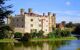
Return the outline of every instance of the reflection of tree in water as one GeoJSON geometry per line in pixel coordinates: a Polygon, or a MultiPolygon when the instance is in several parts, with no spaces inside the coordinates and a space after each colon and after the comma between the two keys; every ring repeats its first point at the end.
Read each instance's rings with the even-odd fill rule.
{"type": "Polygon", "coordinates": [[[60,46],[69,45],[69,41],[50,41],[52,42],[48,42],[49,46],[50,46],[51,50],[57,50],[55,49],[62,47],[60,46]]]}
{"type": "Polygon", "coordinates": [[[78,50],[80,50],[80,48],[75,49],[78,50]]]}
{"type": "Polygon", "coordinates": [[[43,46],[43,42],[26,42],[28,43],[25,42],[23,43],[24,47],[32,47],[30,46],[35,47],[35,46],[42,47],[43,46]]]}
{"type": "Polygon", "coordinates": [[[14,43],[15,48],[21,49],[19,48],[24,49],[25,49],[29,50],[27,49],[32,50],[55,50],[60,47],[65,45],[69,45],[70,41],[50,41],[46,42],[26,42],[18,43],[14,43]]]}
{"type": "Polygon", "coordinates": [[[38,48],[42,48],[43,47],[43,43],[45,42],[26,42],[28,43],[24,42],[23,45],[24,47],[28,47],[35,48],[35,50],[38,46],[38,48]]]}
{"type": "Polygon", "coordinates": [[[0,50],[14,50],[14,45],[11,43],[0,43],[0,50]]]}
{"type": "Polygon", "coordinates": [[[34,50],[36,50],[37,46],[40,50],[43,50],[44,46],[46,49],[53,50],[55,50],[60,47],[65,45],[69,45],[69,41],[51,41],[49,42],[31,42],[23,43],[23,46],[27,48],[29,47],[34,48],[36,49],[34,50]],[[48,49],[47,47],[48,45],[48,49]]]}
{"type": "Polygon", "coordinates": [[[19,43],[14,43],[14,47],[21,47],[23,45],[20,41],[19,43]]]}

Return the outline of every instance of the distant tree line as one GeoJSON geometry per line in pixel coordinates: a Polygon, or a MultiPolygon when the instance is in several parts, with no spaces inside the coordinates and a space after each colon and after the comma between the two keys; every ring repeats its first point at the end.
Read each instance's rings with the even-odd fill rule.
{"type": "Polygon", "coordinates": [[[61,22],[64,23],[65,23],[65,27],[70,28],[74,28],[72,32],[70,33],[80,35],[80,23],[73,23],[71,22],[67,23],[64,21],[61,22]]]}

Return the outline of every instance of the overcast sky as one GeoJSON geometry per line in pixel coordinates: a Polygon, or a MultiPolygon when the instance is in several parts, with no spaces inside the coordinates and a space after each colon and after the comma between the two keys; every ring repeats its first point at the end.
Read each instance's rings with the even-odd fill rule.
{"type": "Polygon", "coordinates": [[[61,22],[62,21],[66,21],[67,22],[71,21],[75,23],[76,21],[76,23],[80,23],[80,0],[12,0],[6,3],[9,4],[13,4],[13,6],[12,10],[14,11],[13,16],[15,14],[19,14],[19,10],[22,8],[26,9],[25,10],[26,12],[28,8],[32,8],[33,10],[33,12],[41,14],[44,12],[45,13],[49,12],[56,13],[56,19],[57,23],[61,22]]]}

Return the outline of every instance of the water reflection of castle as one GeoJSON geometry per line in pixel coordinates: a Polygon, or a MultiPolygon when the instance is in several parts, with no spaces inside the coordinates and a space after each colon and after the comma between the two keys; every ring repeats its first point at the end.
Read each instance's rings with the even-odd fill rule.
{"type": "MultiPolygon", "coordinates": [[[[61,47],[67,45],[68,45],[72,42],[70,41],[49,41],[47,42],[24,42],[14,43],[10,42],[12,43],[0,43],[0,50],[56,50],[61,47]]],[[[76,44],[80,45],[79,43],[76,44]]],[[[70,46],[70,48],[71,48],[71,47],[70,46]]]]}
{"type": "MultiPolygon", "coordinates": [[[[14,50],[56,50],[60,47],[62,46],[60,45],[65,45],[70,43],[65,43],[68,41],[54,41],[52,42],[34,42],[21,44],[21,46],[19,43],[19,46],[15,47],[14,50]]],[[[16,45],[15,43],[14,46],[16,45]]]]}

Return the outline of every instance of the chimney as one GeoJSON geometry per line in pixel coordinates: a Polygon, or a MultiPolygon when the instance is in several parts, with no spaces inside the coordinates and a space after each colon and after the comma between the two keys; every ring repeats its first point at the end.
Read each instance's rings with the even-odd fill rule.
{"type": "Polygon", "coordinates": [[[28,13],[32,13],[32,8],[29,8],[28,11],[28,13]]]}
{"type": "Polygon", "coordinates": [[[43,13],[43,16],[45,16],[45,13],[43,13]]]}
{"type": "Polygon", "coordinates": [[[56,15],[54,12],[53,14],[54,18],[56,15]]]}
{"type": "Polygon", "coordinates": [[[24,9],[20,9],[20,15],[24,15],[24,9]]]}
{"type": "Polygon", "coordinates": [[[51,16],[51,12],[48,12],[48,16],[51,16]]]}

